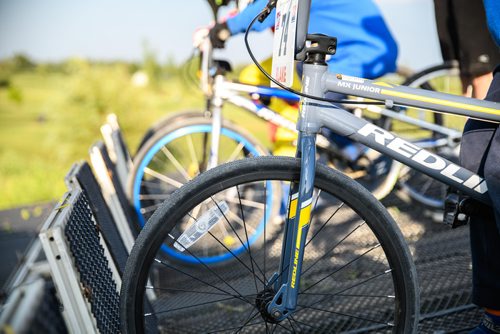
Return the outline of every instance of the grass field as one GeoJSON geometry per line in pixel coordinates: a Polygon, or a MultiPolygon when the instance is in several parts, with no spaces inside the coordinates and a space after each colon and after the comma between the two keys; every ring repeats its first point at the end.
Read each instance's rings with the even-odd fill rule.
{"type": "MultiPolygon", "coordinates": [[[[100,66],[81,61],[72,64],[71,70],[58,73],[35,70],[14,74],[9,77],[10,87],[0,88],[0,186],[1,190],[0,209],[26,204],[58,199],[65,192],[64,177],[74,162],[88,159],[88,150],[91,144],[100,139],[100,126],[104,123],[107,113],[113,113],[117,115],[128,145],[134,151],[141,137],[151,124],[172,112],[190,110],[202,110],[204,103],[202,95],[194,85],[186,82],[180,75],[164,75],[157,85],[139,88],[131,85],[131,74],[125,66],[116,65],[100,66]]],[[[246,126],[253,134],[266,141],[266,128],[260,120],[236,110],[228,108],[225,112],[225,117],[246,126]]]]}

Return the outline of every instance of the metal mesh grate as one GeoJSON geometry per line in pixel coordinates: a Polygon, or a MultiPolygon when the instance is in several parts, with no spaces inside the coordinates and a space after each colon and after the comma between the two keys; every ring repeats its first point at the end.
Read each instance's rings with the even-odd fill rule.
{"type": "Polygon", "coordinates": [[[98,223],[100,231],[113,258],[120,273],[122,273],[125,267],[126,261],[128,257],[128,253],[120,236],[117,227],[112,217],[104,199],[98,184],[88,164],[85,162],[80,164],[75,173],[75,176],[87,197],[95,219],[98,223]]]}
{"type": "Polygon", "coordinates": [[[116,285],[101,243],[99,233],[96,225],[93,219],[91,210],[86,196],[82,193],[76,202],[65,228],[65,234],[68,239],[71,252],[75,260],[76,266],[80,274],[80,280],[83,287],[84,294],[91,305],[91,310],[97,322],[97,326],[102,333],[115,333],[119,331],[119,298],[116,285]]]}
{"type": "Polygon", "coordinates": [[[469,236],[469,230],[467,226],[456,229],[451,229],[443,224],[436,222],[439,217],[433,217],[419,206],[405,204],[398,201],[391,212],[409,243],[416,266],[420,285],[421,317],[418,333],[455,333],[477,326],[481,319],[482,313],[477,307],[472,304],[472,273],[469,236]]]}

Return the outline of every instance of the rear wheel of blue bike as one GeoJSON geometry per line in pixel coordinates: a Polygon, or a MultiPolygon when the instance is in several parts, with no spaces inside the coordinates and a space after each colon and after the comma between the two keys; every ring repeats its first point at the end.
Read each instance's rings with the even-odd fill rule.
{"type": "MultiPolygon", "coordinates": [[[[153,213],[175,190],[194,177],[207,170],[211,146],[212,126],[212,120],[202,116],[192,117],[177,118],[175,123],[160,129],[144,143],[134,159],[134,166],[129,177],[128,194],[139,221],[141,229],[153,213]]],[[[265,149],[254,139],[243,130],[232,124],[225,122],[221,130],[218,154],[218,161],[221,163],[249,157],[260,156],[266,154],[265,149]]],[[[202,259],[205,263],[221,263],[231,259],[231,255],[224,249],[212,250],[208,244],[200,243],[196,246],[205,250],[202,259]]],[[[238,254],[244,250],[238,244],[233,231],[225,229],[219,229],[213,233],[223,236],[224,245],[234,253],[238,254]]],[[[173,260],[195,265],[199,265],[196,260],[165,245],[162,250],[173,260]]],[[[280,190],[276,187],[270,186],[269,191],[271,195],[268,205],[279,209],[279,196],[280,190]]],[[[256,222],[250,235],[251,243],[258,241],[262,233],[263,221],[256,222]]]]}
{"type": "Polygon", "coordinates": [[[207,171],[177,191],[156,211],[137,239],[126,266],[121,291],[122,333],[164,332],[169,333],[337,333],[343,332],[415,333],[418,319],[418,298],[416,273],[409,250],[396,224],[383,206],[365,189],[348,177],[323,165],[317,165],[311,224],[307,239],[300,283],[297,308],[284,320],[274,322],[266,307],[275,294],[272,280],[273,274],[282,275],[279,266],[283,241],[283,225],[278,232],[270,234],[267,228],[271,217],[267,201],[269,185],[282,182],[298,182],[301,161],[292,158],[278,157],[263,157],[236,161],[207,171]],[[235,234],[244,252],[237,254],[230,252],[234,259],[231,266],[216,266],[202,262],[203,252],[195,247],[198,242],[207,241],[215,248],[224,248],[224,242],[211,231],[223,226],[231,231],[237,223],[246,227],[235,234]],[[200,262],[200,266],[181,266],[171,263],[162,250],[165,245],[200,262]],[[249,236],[253,222],[264,219],[263,243],[251,244],[249,236]]]}

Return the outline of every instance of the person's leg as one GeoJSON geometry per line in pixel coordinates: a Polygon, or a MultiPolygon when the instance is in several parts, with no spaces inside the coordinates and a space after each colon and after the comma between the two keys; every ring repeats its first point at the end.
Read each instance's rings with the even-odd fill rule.
{"type": "MultiPolygon", "coordinates": [[[[482,324],[471,333],[495,333],[496,329],[500,334],[500,194],[500,130],[498,130],[498,124],[469,120],[464,130],[460,158],[463,166],[477,173],[485,178],[493,205],[492,210],[495,216],[495,220],[487,220],[480,217],[472,216],[470,223],[471,250],[473,270],[473,302],[477,305],[485,308],[485,317],[482,324]]],[[[500,101],[500,73],[496,73],[486,99],[493,101],[500,101]]]]}

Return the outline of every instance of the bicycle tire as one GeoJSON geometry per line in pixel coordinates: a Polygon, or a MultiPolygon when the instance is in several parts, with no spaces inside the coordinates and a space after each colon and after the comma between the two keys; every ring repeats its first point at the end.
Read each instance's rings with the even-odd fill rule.
{"type": "MultiPolygon", "coordinates": [[[[319,164],[317,168],[315,186],[323,192],[316,193],[308,243],[300,286],[299,305],[309,297],[306,291],[319,284],[311,282],[315,275],[324,276],[324,270],[334,269],[335,280],[319,280],[320,284],[334,284],[326,286],[328,292],[337,290],[336,298],[329,299],[331,294],[309,293],[314,296],[323,296],[320,300],[297,311],[292,317],[300,332],[325,333],[366,330],[373,332],[414,333],[417,327],[419,304],[416,272],[409,250],[399,229],[387,211],[367,190],[340,172],[319,164]],[[328,225],[332,220],[318,226],[319,217],[324,215],[321,207],[334,208],[332,216],[338,214],[335,226],[328,225]],[[324,304],[325,298],[334,303],[340,302],[340,312],[318,309],[324,304]],[[318,252],[334,243],[338,243],[332,248],[335,255],[330,258],[319,258],[318,252]],[[386,253],[367,255],[366,247],[377,247],[386,253]],[[363,313],[358,316],[346,314],[351,307],[360,308],[363,313]],[[327,266],[309,271],[320,261],[327,266]],[[392,285],[393,296],[389,296],[385,284],[392,285]],[[339,204],[332,196],[321,197],[325,192],[343,201],[339,204]],[[388,281],[380,286],[380,275],[388,281]],[[382,318],[374,324],[375,315],[382,318]],[[387,324],[394,317],[393,327],[387,324]],[[321,236],[318,231],[329,233],[321,236]],[[367,240],[368,233],[374,240],[367,240]],[[360,215],[358,219],[349,215],[360,215]]],[[[145,326],[156,325],[169,332],[199,333],[218,332],[222,324],[239,333],[269,332],[268,323],[250,324],[248,312],[241,307],[226,300],[211,300],[211,295],[219,295],[230,287],[236,292],[236,301],[250,304],[251,312],[261,320],[252,303],[262,298],[256,270],[247,272],[241,263],[231,267],[177,268],[162,259],[160,249],[162,244],[178,237],[177,224],[199,204],[218,196],[225,190],[260,182],[297,181],[300,174],[300,163],[298,159],[282,157],[262,157],[241,160],[219,166],[204,173],[180,189],[156,211],[140,234],[133,248],[124,272],[121,293],[122,333],[143,333],[145,326]],[[158,293],[152,304],[153,309],[144,314],[145,289],[151,289],[158,293]],[[235,318],[252,328],[235,327],[235,318]],[[243,299],[256,295],[255,300],[239,300],[238,293],[243,299]],[[256,294],[246,295],[244,291],[253,291],[254,283],[256,294]],[[175,306],[162,312],[157,307],[175,306]],[[200,286],[211,290],[205,293],[199,290],[200,286]],[[190,308],[185,304],[190,301],[196,303],[190,308]],[[159,315],[169,315],[169,319],[161,319],[159,315]],[[147,284],[149,278],[156,287],[147,284]]],[[[273,244],[263,243],[264,257],[250,245],[247,250],[250,256],[238,260],[250,262],[247,267],[257,268],[263,262],[263,283],[266,279],[266,273],[272,274],[272,270],[267,270],[266,263],[274,266],[279,260],[281,239],[277,238],[273,244]]],[[[286,332],[295,332],[294,325],[284,322],[282,326],[270,324],[277,333],[286,327],[286,332]]],[[[241,217],[247,216],[240,203],[241,217]]]]}
{"type": "MultiPolygon", "coordinates": [[[[189,137],[194,142],[192,150],[196,151],[199,137],[204,135],[205,144],[209,144],[209,135],[212,131],[212,119],[198,115],[190,114],[185,117],[179,115],[175,118],[176,122],[168,126],[160,127],[154,135],[150,137],[135,156],[132,170],[129,176],[127,193],[138,218],[139,228],[143,227],[155,209],[174,191],[174,187],[167,184],[160,178],[168,175],[168,181],[176,182],[179,186],[195,175],[202,172],[206,169],[207,158],[193,169],[191,161],[179,158],[178,154],[185,158],[187,154],[180,149],[185,148],[183,140],[189,137]],[[174,158],[179,165],[185,169],[184,176],[178,174],[175,170],[168,173],[166,171],[175,167],[174,158]],[[170,160],[163,160],[165,149],[175,157],[170,160]],[[155,176],[149,176],[148,173],[154,173],[155,176]]],[[[221,146],[231,145],[231,151],[241,145],[242,155],[237,157],[256,156],[263,155],[267,153],[263,147],[250,135],[244,129],[224,120],[221,132],[221,146]]],[[[203,258],[208,263],[222,262],[231,258],[226,254],[210,254],[203,258]]],[[[166,248],[165,251],[173,256],[175,260],[189,264],[198,264],[193,259],[175,253],[166,248]]],[[[276,195],[273,205],[279,208],[278,189],[272,188],[276,195]]],[[[227,240],[228,245],[235,241],[229,234],[227,240]]],[[[235,252],[242,251],[241,246],[235,252]]],[[[206,156],[202,153],[202,159],[206,156]]]]}
{"type": "MultiPolygon", "coordinates": [[[[403,166],[400,173],[399,184],[399,188],[412,199],[421,204],[432,209],[443,209],[448,186],[426,175],[408,167],[403,166]]],[[[411,87],[457,94],[461,94],[461,90],[460,77],[458,63],[454,61],[450,61],[442,64],[428,68],[410,77],[404,84],[411,87]]],[[[443,156],[454,162],[458,162],[458,157],[459,143],[455,141],[448,141],[447,145],[429,149],[438,155],[443,156]]],[[[453,126],[458,129],[461,123],[456,121],[458,117],[445,116],[445,115],[428,111],[427,116],[432,115],[434,123],[443,126],[453,126]]],[[[431,132],[428,139],[432,140],[444,137],[438,133],[431,132]]]]}

